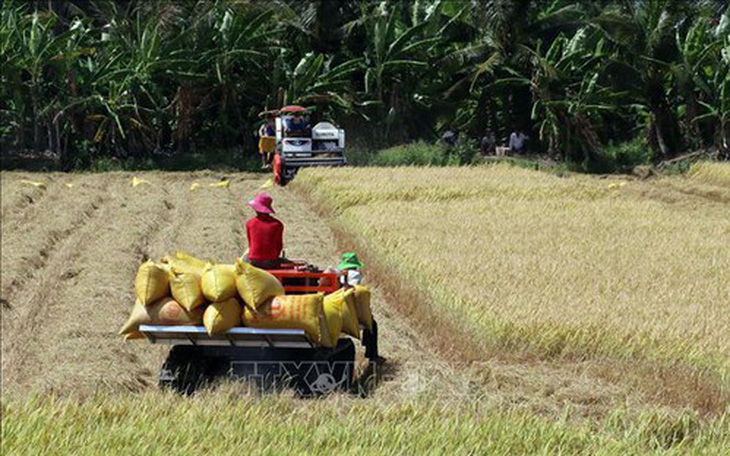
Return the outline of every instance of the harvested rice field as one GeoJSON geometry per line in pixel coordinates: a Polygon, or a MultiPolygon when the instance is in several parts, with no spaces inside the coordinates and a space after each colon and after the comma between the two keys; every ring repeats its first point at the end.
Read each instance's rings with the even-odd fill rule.
{"type": "Polygon", "coordinates": [[[285,254],[325,267],[335,264],[341,251],[355,249],[365,262],[365,277],[374,289],[373,307],[380,327],[381,353],[386,359],[374,388],[364,397],[343,393],[316,400],[298,399],[287,393],[259,396],[234,383],[222,384],[189,398],[158,390],[157,375],[169,349],[139,341],[124,342],[117,334],[134,301],[133,279],[141,261],[181,249],[203,258],[231,261],[245,250],[246,203],[269,177],[261,174],[204,172],[75,174],[2,172],[2,449],[5,454],[130,452],[305,453],[491,453],[566,453],[571,454],[724,453],[730,445],[730,173],[727,165],[704,164],[684,176],[640,180],[549,174],[502,166],[467,168],[354,168],[305,170],[288,187],[268,189],[285,228],[285,254]],[[210,187],[224,178],[230,187],[210,187]]]}

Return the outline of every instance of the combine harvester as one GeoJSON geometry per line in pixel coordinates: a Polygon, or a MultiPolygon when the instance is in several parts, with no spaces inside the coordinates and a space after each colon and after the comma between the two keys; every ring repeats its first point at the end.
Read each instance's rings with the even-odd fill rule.
{"type": "MultiPolygon", "coordinates": [[[[261,390],[283,387],[292,387],[301,396],[308,397],[321,395],[337,390],[347,390],[353,385],[355,366],[355,345],[351,339],[341,336],[335,348],[326,348],[313,345],[301,329],[262,329],[243,327],[233,328],[222,334],[209,336],[204,326],[182,326],[140,325],[140,331],[152,344],[168,344],[173,346],[161,370],[159,381],[161,387],[170,388],[182,394],[189,394],[219,378],[245,379],[261,390]]],[[[279,269],[269,270],[282,284],[287,294],[332,293],[339,288],[337,275],[332,272],[325,272],[307,263],[293,262],[281,265],[279,269]]],[[[366,356],[372,364],[378,361],[377,338],[362,338],[366,356]]]]}
{"type": "Polygon", "coordinates": [[[276,112],[275,125],[275,153],[273,161],[274,182],[278,185],[284,186],[291,180],[299,169],[303,167],[320,166],[342,166],[346,164],[345,151],[345,131],[328,122],[319,122],[314,127],[310,127],[310,119],[311,111],[301,106],[285,106],[276,112]]]}

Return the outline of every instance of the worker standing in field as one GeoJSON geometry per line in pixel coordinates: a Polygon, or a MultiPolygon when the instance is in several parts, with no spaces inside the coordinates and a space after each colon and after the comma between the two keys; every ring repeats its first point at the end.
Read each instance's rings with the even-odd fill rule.
{"type": "Polygon", "coordinates": [[[247,260],[253,265],[265,269],[276,268],[282,261],[281,255],[283,247],[283,237],[284,227],[281,221],[272,216],[275,212],[272,206],[273,200],[268,194],[260,193],[247,204],[256,212],[256,216],[246,221],[246,230],[249,247],[247,256],[247,260]]]}
{"type": "Polygon", "coordinates": [[[275,126],[275,114],[271,112],[266,112],[266,121],[260,128],[258,133],[259,135],[259,151],[262,161],[262,168],[267,168],[271,166],[271,162],[276,149],[275,126]]]}

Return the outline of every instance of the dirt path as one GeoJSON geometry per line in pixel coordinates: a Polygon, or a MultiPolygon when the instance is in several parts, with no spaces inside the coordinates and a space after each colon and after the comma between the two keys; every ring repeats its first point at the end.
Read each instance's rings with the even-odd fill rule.
{"type": "MultiPolygon", "coordinates": [[[[100,390],[137,392],[156,389],[156,375],[168,349],[141,341],[123,342],[117,334],[133,303],[133,278],[141,261],[181,249],[202,257],[227,262],[242,254],[246,243],[242,224],[250,214],[245,205],[267,177],[249,174],[223,175],[209,172],[189,173],[149,173],[137,174],[147,182],[132,188],[130,173],[93,174],[66,176],[32,175],[32,179],[48,181],[47,190],[20,188],[24,175],[3,172],[2,276],[4,308],[2,322],[2,389],[10,393],[54,392],[63,395],[86,395],[100,390]],[[230,188],[208,187],[223,177],[231,181],[230,188]],[[27,192],[39,191],[32,204],[25,204],[27,192]],[[201,185],[196,191],[189,191],[195,181],[201,185]]],[[[373,302],[381,330],[381,352],[389,359],[382,371],[383,380],[373,394],[386,395],[420,394],[429,389],[445,390],[458,383],[458,376],[423,343],[406,322],[387,310],[391,307],[376,287],[373,302]]],[[[302,258],[322,266],[335,265],[339,252],[334,233],[298,194],[288,189],[270,189],[285,226],[286,254],[291,258],[302,258]]]]}

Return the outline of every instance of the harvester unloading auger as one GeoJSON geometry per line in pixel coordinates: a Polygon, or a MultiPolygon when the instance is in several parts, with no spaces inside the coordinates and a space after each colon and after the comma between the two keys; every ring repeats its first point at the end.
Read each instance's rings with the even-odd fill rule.
{"type": "Polygon", "coordinates": [[[263,141],[273,141],[274,154],[273,163],[274,182],[278,185],[284,186],[291,180],[299,169],[303,167],[320,166],[341,166],[346,164],[345,151],[345,131],[329,122],[319,122],[311,128],[310,121],[311,111],[301,106],[292,105],[283,107],[277,111],[262,113],[274,117],[274,136],[266,138],[263,141]]]}

